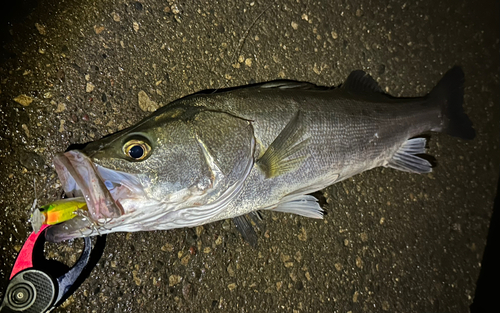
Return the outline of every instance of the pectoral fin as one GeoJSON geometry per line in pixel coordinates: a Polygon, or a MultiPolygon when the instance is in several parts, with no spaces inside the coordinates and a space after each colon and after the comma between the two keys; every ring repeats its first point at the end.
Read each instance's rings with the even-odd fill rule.
{"type": "Polygon", "coordinates": [[[309,139],[301,140],[304,133],[304,129],[301,117],[300,110],[296,114],[285,127],[268,148],[262,157],[257,160],[256,164],[265,174],[267,179],[278,176],[296,169],[307,156],[303,154],[295,157],[293,155],[305,148],[305,147],[309,139]]]}

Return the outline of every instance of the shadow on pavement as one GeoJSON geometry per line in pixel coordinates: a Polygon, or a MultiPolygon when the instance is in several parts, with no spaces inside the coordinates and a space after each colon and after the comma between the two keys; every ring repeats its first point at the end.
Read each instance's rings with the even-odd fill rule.
{"type": "Polygon", "coordinates": [[[470,308],[471,313],[490,312],[500,312],[500,302],[498,298],[500,291],[500,236],[499,232],[500,222],[500,178],[497,187],[497,191],[490,223],[486,246],[484,252],[482,261],[480,274],[476,286],[476,290],[474,300],[470,308]]]}

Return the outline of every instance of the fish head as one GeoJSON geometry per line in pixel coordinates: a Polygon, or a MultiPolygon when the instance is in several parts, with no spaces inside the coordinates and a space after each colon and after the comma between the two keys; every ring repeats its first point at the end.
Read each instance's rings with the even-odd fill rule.
{"type": "MultiPolygon", "coordinates": [[[[56,241],[78,237],[120,231],[131,231],[165,229],[196,225],[201,220],[210,216],[189,220],[189,213],[211,207],[230,193],[231,198],[235,195],[234,185],[240,185],[250,170],[253,160],[253,135],[246,121],[237,121],[240,130],[247,133],[248,141],[243,153],[227,150],[240,148],[224,141],[224,133],[205,122],[219,120],[211,114],[197,110],[174,109],[163,112],[158,112],[129,128],[89,144],[79,150],[72,150],[56,155],[54,165],[66,195],[70,197],[83,196],[87,204],[88,213],[50,229],[49,240],[56,241]],[[247,159],[244,167],[236,163],[241,155],[247,159]],[[236,157],[227,157],[232,153],[236,157]]],[[[241,140],[237,132],[235,140],[241,140]]],[[[235,129],[226,129],[230,132],[235,129]]]]}

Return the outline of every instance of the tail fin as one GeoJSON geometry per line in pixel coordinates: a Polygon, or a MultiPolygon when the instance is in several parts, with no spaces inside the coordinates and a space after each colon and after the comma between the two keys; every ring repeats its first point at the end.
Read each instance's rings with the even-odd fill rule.
{"type": "Polygon", "coordinates": [[[440,103],[442,114],[442,127],[438,130],[450,135],[464,139],[473,139],[475,136],[475,131],[472,126],[472,122],[463,110],[463,101],[464,93],[463,89],[464,77],[464,73],[459,66],[455,66],[447,72],[428,96],[431,101],[440,103]]]}

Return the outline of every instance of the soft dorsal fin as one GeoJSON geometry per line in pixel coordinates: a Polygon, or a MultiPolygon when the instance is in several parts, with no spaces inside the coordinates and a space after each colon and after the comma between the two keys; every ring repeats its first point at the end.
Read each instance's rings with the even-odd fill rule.
{"type": "Polygon", "coordinates": [[[341,87],[352,92],[361,93],[384,93],[380,86],[378,84],[370,75],[365,72],[361,70],[358,70],[351,72],[344,84],[341,87]]]}

